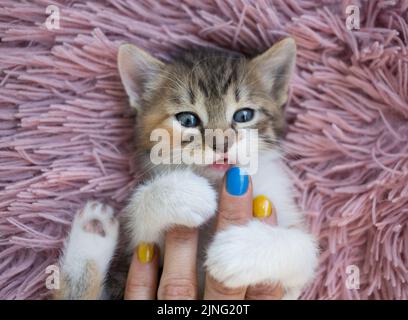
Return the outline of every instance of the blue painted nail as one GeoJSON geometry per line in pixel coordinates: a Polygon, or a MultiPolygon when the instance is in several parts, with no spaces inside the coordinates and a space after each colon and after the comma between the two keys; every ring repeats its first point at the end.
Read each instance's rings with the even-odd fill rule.
{"type": "Polygon", "coordinates": [[[226,188],[229,194],[236,196],[240,196],[246,193],[248,186],[249,181],[248,176],[243,170],[238,167],[233,167],[228,170],[228,171],[226,175],[226,188]]]}

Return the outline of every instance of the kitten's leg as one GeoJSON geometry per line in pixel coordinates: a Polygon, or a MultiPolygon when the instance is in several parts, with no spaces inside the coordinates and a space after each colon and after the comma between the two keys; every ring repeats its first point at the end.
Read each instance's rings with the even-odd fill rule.
{"type": "Polygon", "coordinates": [[[132,251],[141,242],[147,242],[162,245],[164,232],[174,225],[181,225],[189,227],[198,227],[204,223],[215,214],[217,206],[217,196],[215,191],[206,179],[198,175],[187,169],[169,172],[160,175],[138,187],[132,196],[130,203],[124,211],[124,225],[130,237],[131,242],[129,248],[132,251]]]}
{"type": "Polygon", "coordinates": [[[296,299],[305,285],[312,279],[317,263],[317,246],[313,237],[301,229],[268,225],[258,220],[253,220],[246,225],[238,226],[231,226],[215,235],[214,239],[208,250],[206,267],[211,276],[231,288],[248,286],[263,283],[280,283],[286,291],[284,299],[296,299]]]}
{"type": "Polygon", "coordinates": [[[60,289],[55,291],[54,299],[100,299],[103,291],[105,277],[117,243],[119,224],[111,207],[97,202],[91,201],[86,204],[75,216],[71,231],[66,243],[64,252],[60,261],[60,289]]]}

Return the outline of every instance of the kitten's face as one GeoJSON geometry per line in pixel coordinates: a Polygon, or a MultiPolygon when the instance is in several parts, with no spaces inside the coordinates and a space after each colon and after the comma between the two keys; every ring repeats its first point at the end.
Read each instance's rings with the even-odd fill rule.
{"type": "Polygon", "coordinates": [[[222,176],[230,164],[240,164],[249,157],[248,152],[256,152],[274,147],[284,125],[282,106],[286,101],[287,97],[288,84],[294,65],[296,51],[294,41],[288,38],[280,42],[263,54],[251,60],[241,55],[207,50],[187,53],[182,57],[167,64],[162,63],[134,46],[124,45],[119,50],[118,63],[122,81],[129,96],[131,105],[137,109],[138,134],[140,147],[149,152],[158,141],[151,141],[151,133],[163,130],[171,137],[168,148],[161,149],[161,157],[171,159],[171,162],[194,163],[190,165],[202,174],[214,178],[222,176]],[[257,129],[257,136],[253,134],[244,136],[248,129],[257,129]],[[250,148],[257,143],[259,148],[250,148]],[[198,155],[201,161],[193,160],[198,155]],[[249,142],[249,148],[243,146],[249,142]]]}

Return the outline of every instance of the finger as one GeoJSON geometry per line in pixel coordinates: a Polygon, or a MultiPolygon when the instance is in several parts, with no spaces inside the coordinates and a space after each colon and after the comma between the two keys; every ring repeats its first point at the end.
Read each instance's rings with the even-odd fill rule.
{"type": "Polygon", "coordinates": [[[207,273],[206,277],[205,284],[204,300],[241,300],[245,299],[246,287],[232,288],[227,287],[213,278],[207,273]]]}
{"type": "MultiPolygon", "coordinates": [[[[220,193],[219,208],[219,213],[217,219],[217,223],[216,232],[221,230],[232,224],[244,224],[250,220],[252,216],[252,186],[250,177],[237,167],[232,167],[227,173],[220,193]]],[[[232,299],[237,300],[241,300],[245,298],[246,287],[236,288],[230,288],[217,281],[209,275],[207,274],[205,288],[204,299],[215,300],[228,300],[232,299]]]]}
{"type": "Polygon", "coordinates": [[[232,224],[244,224],[250,220],[252,216],[252,185],[250,177],[241,169],[237,167],[232,167],[226,174],[222,188],[221,188],[219,204],[219,213],[217,219],[217,230],[221,230],[232,224]]]}
{"type": "Polygon", "coordinates": [[[281,300],[284,294],[284,291],[281,285],[263,284],[259,284],[254,286],[250,286],[247,291],[245,298],[247,300],[281,300]]]}
{"type": "Polygon", "coordinates": [[[197,273],[197,257],[198,235],[198,230],[184,227],[176,227],[166,233],[164,263],[162,276],[159,284],[158,297],[161,300],[197,299],[198,294],[197,273]]]}
{"type": "MultiPolygon", "coordinates": [[[[281,300],[284,294],[284,291],[281,285],[277,284],[259,284],[252,286],[248,287],[245,298],[248,300],[281,300]]],[[[269,198],[263,195],[259,195],[254,198],[253,203],[253,216],[258,219],[260,219],[266,223],[272,225],[277,225],[277,218],[276,211],[274,207],[269,198]]]]}
{"type": "Polygon", "coordinates": [[[152,244],[141,243],[136,249],[132,259],[128,275],[125,292],[124,296],[125,300],[151,300],[156,299],[158,276],[159,255],[158,248],[152,244]]]}

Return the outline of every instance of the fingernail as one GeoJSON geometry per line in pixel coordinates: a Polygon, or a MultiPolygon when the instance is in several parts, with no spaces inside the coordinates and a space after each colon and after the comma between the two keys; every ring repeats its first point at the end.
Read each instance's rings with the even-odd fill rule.
{"type": "Polygon", "coordinates": [[[152,261],[154,254],[154,244],[144,243],[142,243],[138,245],[137,251],[137,255],[140,262],[146,264],[146,263],[150,263],[152,261]]]}
{"type": "Polygon", "coordinates": [[[229,169],[226,175],[226,189],[229,194],[236,196],[240,196],[246,193],[246,192],[248,188],[249,181],[248,176],[243,170],[238,167],[231,167],[233,168],[229,169]]]}
{"type": "Polygon", "coordinates": [[[253,216],[259,218],[265,218],[270,216],[272,212],[272,206],[271,202],[267,197],[263,195],[258,195],[260,196],[255,197],[253,201],[253,216]]]}

